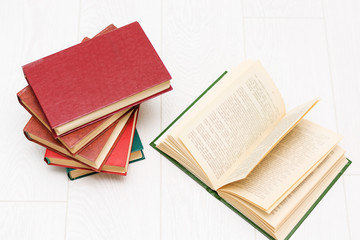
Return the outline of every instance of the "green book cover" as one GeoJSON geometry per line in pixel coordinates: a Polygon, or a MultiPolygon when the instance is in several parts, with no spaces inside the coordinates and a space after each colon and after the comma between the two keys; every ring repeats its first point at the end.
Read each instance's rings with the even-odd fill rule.
{"type": "MultiPolygon", "coordinates": [[[[133,144],[132,147],[131,152],[141,151],[141,153],[142,157],[133,160],[128,163],[133,163],[142,160],[146,159],[145,158],[143,151],[143,146],[136,128],[133,140],[133,144]]],[[[74,180],[88,176],[98,173],[96,172],[91,172],[78,177],[74,178],[71,177],[70,172],[75,170],[77,169],[67,168],[66,168],[68,176],[70,180],[74,180]]]]}
{"type": "MultiPolygon", "coordinates": [[[[248,218],[226,201],[218,195],[218,193],[209,187],[183,166],[174,159],[168,155],[157,148],[155,142],[173,125],[202,97],[228,72],[226,71],[215,81],[197,98],[167,127],[150,143],[150,147],[151,146],[166,158],[180,169],[199,184],[208,192],[217,199],[224,204],[250,224],[269,239],[274,239],[274,238],[248,218]]],[[[321,195],[306,213],[296,225],[290,232],[285,239],[289,239],[302,223],[326,194],[345,171],[352,162],[347,158],[348,162],[321,195]]]]}

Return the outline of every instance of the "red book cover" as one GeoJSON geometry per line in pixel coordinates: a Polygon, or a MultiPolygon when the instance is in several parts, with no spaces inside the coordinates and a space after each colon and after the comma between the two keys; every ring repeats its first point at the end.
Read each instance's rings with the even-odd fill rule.
{"type": "Polygon", "coordinates": [[[87,165],[98,172],[102,165],[107,159],[110,155],[113,148],[129,119],[133,114],[137,114],[138,110],[137,109],[127,114],[117,121],[109,128],[105,131],[97,138],[86,147],[77,153],[78,154],[73,155],[57,140],[53,138],[50,132],[38,121],[33,117],[28,122],[24,129],[24,133],[27,138],[32,141],[46,147],[51,149],[59,153],[77,160],[87,165]]]}
{"type": "Polygon", "coordinates": [[[155,95],[171,89],[169,81],[171,77],[152,45],[139,24],[135,22],[104,34],[23,66],[25,77],[33,90],[52,129],[59,132],[68,130],[60,129],[60,127],[79,119],[85,124],[96,120],[132,105],[137,104],[155,95]],[[127,102],[122,100],[129,99],[139,93],[146,93],[140,101],[137,97],[135,102],[127,102]],[[120,109],[107,108],[119,102],[123,104],[120,109]],[[107,109],[99,115],[89,115],[101,109],[107,109]],[[155,92],[150,92],[157,86],[162,86],[155,92]]]}
{"type": "MultiPolygon", "coordinates": [[[[102,167],[100,172],[104,172],[122,175],[126,175],[129,161],[130,161],[132,143],[133,141],[136,125],[137,118],[137,114],[133,114],[116,144],[108,158],[102,167]]],[[[89,167],[80,163],[75,161],[71,158],[63,156],[51,150],[47,149],[45,153],[44,159],[48,164],[57,166],[73,168],[91,170],[89,167]]]]}
{"type": "MultiPolygon", "coordinates": [[[[63,136],[59,136],[57,139],[73,154],[77,153],[79,151],[85,147],[113,123],[122,116],[113,115],[112,117],[106,118],[95,123],[87,125],[86,127],[77,130],[63,136]]],[[[45,126],[48,130],[54,134],[49,125],[34,94],[29,86],[27,86],[18,93],[17,96],[19,101],[24,108],[45,126]]]]}
{"type": "MultiPolygon", "coordinates": [[[[18,100],[23,107],[31,114],[35,117],[48,129],[53,132],[55,138],[59,138],[59,139],[70,152],[74,154],[82,148],[93,139],[90,139],[84,143],[81,142],[92,133],[93,136],[95,132],[99,133],[94,136],[95,137],[100,133],[99,129],[105,130],[109,125],[118,118],[113,118],[113,121],[103,119],[93,124],[89,124],[89,125],[79,130],[73,131],[62,138],[56,135],[55,131],[52,131],[48,122],[39,104],[37,99],[30,86],[27,86],[17,94],[18,100]],[[80,145],[80,147],[76,147],[80,145]]],[[[111,24],[93,37],[95,37],[111,31],[117,29],[113,24],[111,24]]],[[[85,37],[82,42],[89,40],[91,38],[85,37]]]]}

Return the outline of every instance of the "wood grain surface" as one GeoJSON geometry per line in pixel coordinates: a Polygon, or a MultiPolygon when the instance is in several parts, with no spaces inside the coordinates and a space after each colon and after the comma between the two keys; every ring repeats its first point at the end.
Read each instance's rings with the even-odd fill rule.
{"type": "Polygon", "coordinates": [[[265,239],[260,233],[205,191],[200,186],[149,146],[150,142],[210,84],[223,73],[247,58],[261,60],[282,93],[288,109],[318,96],[322,100],[311,112],[307,118],[342,134],[345,139],[341,142],[353,164],[345,175],[333,188],[294,235],[292,239],[359,239],[360,163],[360,81],[360,3],[355,0],[306,0],[278,0],[274,1],[256,0],[197,1],[145,0],[100,1],[92,0],[35,1],[18,0],[0,2],[0,27],[2,34],[0,41],[0,114],[1,118],[0,133],[2,173],[0,177],[0,239],[227,239],[265,239]],[[65,169],[48,166],[43,162],[44,149],[26,140],[21,130],[31,116],[17,102],[16,93],[27,85],[21,70],[22,65],[80,42],[86,36],[91,37],[111,23],[121,26],[138,20],[173,77],[173,91],[141,105],[138,123],[138,131],[144,146],[145,160],[130,165],[127,177],[98,174],[75,181],[68,181],[65,169]]]}

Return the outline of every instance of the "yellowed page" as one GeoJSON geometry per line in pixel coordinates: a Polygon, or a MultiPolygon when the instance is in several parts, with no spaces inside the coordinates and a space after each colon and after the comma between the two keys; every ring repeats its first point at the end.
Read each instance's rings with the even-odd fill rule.
{"type": "Polygon", "coordinates": [[[334,169],[337,162],[340,162],[340,158],[342,158],[345,152],[341,147],[337,146],[327,156],[322,163],[318,165],[316,169],[303,181],[269,214],[255,207],[247,202],[240,199],[239,200],[242,204],[253,211],[257,215],[267,223],[269,227],[274,229],[279,228],[282,223],[290,216],[297,206],[301,204],[311,192],[315,190],[320,183],[325,179],[330,172],[334,169]]]}
{"type": "MultiPolygon", "coordinates": [[[[331,168],[320,166],[314,171],[318,171],[319,167],[323,170],[328,169],[325,174],[321,176],[321,180],[317,181],[318,179],[310,179],[313,175],[309,176],[309,180],[304,181],[304,184],[309,184],[314,185],[314,181],[316,181],[315,186],[309,192],[305,193],[295,192],[296,191],[302,191],[303,185],[299,185],[294,192],[294,195],[290,195],[281,203],[285,206],[274,210],[270,215],[265,213],[262,215],[254,211],[254,207],[228,193],[222,192],[219,193],[220,196],[251,220],[257,225],[275,238],[279,239],[283,239],[294,227],[314,203],[334,179],[347,162],[346,158],[342,156],[336,160],[334,155],[331,160],[327,159],[324,163],[330,160],[332,164],[331,168]],[[284,219],[274,221],[273,216],[274,214],[276,218],[282,218],[284,219]],[[292,198],[301,198],[299,202],[298,199],[295,204],[292,198]],[[277,224],[279,225],[275,227],[268,223],[277,224]],[[298,195],[300,196],[293,196],[298,195]]],[[[319,172],[315,175],[322,175],[319,172]]],[[[335,151],[333,154],[339,155],[335,151]]]]}
{"type": "Polygon", "coordinates": [[[293,109],[285,115],[270,133],[255,149],[237,168],[226,181],[224,184],[225,185],[238,180],[244,179],[260,162],[276,145],[290,130],[294,128],[299,121],[303,118],[318,101],[318,98],[313,100],[305,103],[293,109]]]}
{"type": "Polygon", "coordinates": [[[309,194],[313,191],[316,191],[316,187],[324,180],[335,166],[340,159],[344,155],[345,151],[339,147],[336,147],[328,156],[302,183],[289,194],[287,198],[282,201],[269,215],[261,211],[257,210],[256,211],[262,218],[274,228],[279,228],[280,224],[282,224],[286,218],[290,216],[292,212],[300,203],[304,201],[309,194]]]}
{"type": "Polygon", "coordinates": [[[234,76],[233,84],[225,88],[211,101],[207,102],[207,107],[197,113],[188,125],[183,127],[178,136],[179,140],[187,147],[189,151],[202,167],[212,181],[215,188],[220,187],[222,183],[258,144],[266,137],[285,114],[284,103],[278,90],[260,63],[256,62],[240,77],[234,76]]]}
{"type": "MultiPolygon", "coordinates": [[[[111,104],[103,108],[97,110],[81,117],[59,126],[55,127],[54,129],[57,134],[60,135],[85,124],[93,121],[101,117],[111,113],[117,110],[137,102],[169,88],[170,86],[170,81],[167,81],[160,84],[147,89],[117,102],[111,104]]],[[[126,112],[128,110],[121,110],[126,112]]]]}
{"type": "Polygon", "coordinates": [[[164,140],[160,142],[157,144],[157,148],[173,158],[193,174],[198,177],[201,181],[205,183],[206,185],[211,186],[211,182],[208,178],[206,174],[197,163],[195,160],[190,157],[179,148],[177,144],[173,144],[170,140],[171,139],[164,139],[164,140]]]}
{"type": "Polygon", "coordinates": [[[239,65],[232,69],[222,77],[220,81],[216,83],[214,87],[213,87],[192,106],[168,131],[168,134],[171,134],[173,136],[177,136],[179,132],[181,132],[184,127],[192,123],[193,119],[197,118],[199,113],[203,111],[209,104],[209,103],[213,101],[223,94],[223,90],[229,87],[234,85],[234,81],[243,76],[250,67],[254,65],[255,61],[247,60],[240,63],[239,65]]]}
{"type": "Polygon", "coordinates": [[[299,123],[290,133],[286,135],[255,169],[251,172],[247,178],[224,186],[218,191],[224,191],[232,193],[250,202],[261,209],[267,212],[271,212],[276,207],[278,202],[286,197],[301,181],[305,177],[309,174],[311,169],[324,158],[335,145],[341,140],[341,136],[314,123],[303,119],[299,123]]]}
{"type": "Polygon", "coordinates": [[[325,190],[331,183],[334,179],[345,166],[348,162],[346,158],[344,156],[336,166],[326,178],[318,187],[317,185],[317,189],[310,194],[304,201],[301,205],[302,206],[296,209],[296,210],[284,224],[275,232],[275,236],[279,239],[281,239],[285,238],[288,234],[296,225],[325,190]]]}

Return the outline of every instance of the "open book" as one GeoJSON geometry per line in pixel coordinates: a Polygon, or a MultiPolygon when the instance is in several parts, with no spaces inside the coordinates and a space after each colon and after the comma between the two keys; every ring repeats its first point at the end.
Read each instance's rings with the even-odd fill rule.
{"type": "Polygon", "coordinates": [[[207,186],[210,192],[224,200],[259,228],[269,238],[282,239],[291,235],[298,224],[329,185],[349,163],[344,156],[344,150],[337,146],[342,137],[337,134],[303,118],[312,107],[317,103],[318,99],[311,100],[287,112],[282,98],[277,88],[261,64],[256,61],[246,61],[222,76],[213,84],[194,102],[167,128],[150,144],[161,153],[180,164],[183,169],[207,186]]]}

